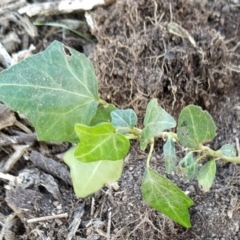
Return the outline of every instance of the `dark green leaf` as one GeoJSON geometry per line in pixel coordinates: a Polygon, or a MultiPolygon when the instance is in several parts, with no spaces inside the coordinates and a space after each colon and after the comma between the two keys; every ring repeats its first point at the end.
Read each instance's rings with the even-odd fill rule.
{"type": "Polygon", "coordinates": [[[163,153],[164,157],[165,165],[166,172],[170,174],[174,169],[176,165],[176,159],[175,144],[172,138],[169,136],[166,142],[163,146],[163,153]]]}
{"type": "Polygon", "coordinates": [[[115,128],[109,123],[103,123],[97,125],[93,127],[86,126],[78,123],[75,127],[76,134],[79,136],[80,142],[77,147],[75,153],[75,157],[79,160],[83,162],[90,162],[102,160],[110,160],[112,161],[122,159],[125,157],[128,152],[130,147],[130,143],[128,139],[124,135],[117,133],[115,128]]]}
{"type": "Polygon", "coordinates": [[[191,227],[190,219],[188,209],[190,207],[193,205],[193,201],[187,196],[172,182],[168,179],[149,168],[145,172],[142,184],[141,189],[144,201],[151,207],[161,212],[176,222],[183,226],[187,228],[191,227]]]}
{"type": "Polygon", "coordinates": [[[215,160],[211,160],[204,164],[202,168],[200,170],[198,174],[198,182],[200,186],[202,186],[203,191],[207,192],[212,186],[215,178],[216,172],[216,164],[215,160]]]}
{"type": "Polygon", "coordinates": [[[237,155],[236,150],[234,146],[230,144],[226,144],[222,146],[218,151],[222,153],[220,154],[222,154],[228,157],[236,157],[237,155]]]}
{"type": "Polygon", "coordinates": [[[193,156],[193,152],[189,152],[179,163],[180,168],[183,174],[185,180],[189,180],[192,179],[197,176],[198,168],[197,162],[196,161],[193,156]]]}
{"type": "MultiPolygon", "coordinates": [[[[115,128],[122,128],[120,127],[127,128],[133,128],[137,123],[137,116],[135,112],[131,109],[121,110],[122,109],[117,109],[111,112],[112,124],[115,128]]],[[[125,130],[120,130],[119,132],[123,133],[127,133],[127,131],[125,130]]]]}
{"type": "Polygon", "coordinates": [[[120,178],[122,172],[123,166],[123,160],[111,161],[103,160],[89,163],[85,163],[77,160],[74,155],[75,148],[72,148],[66,152],[63,158],[65,163],[69,166],[71,178],[73,183],[74,191],[77,196],[83,198],[93,193],[102,188],[105,184],[110,183],[116,181],[120,178]]]}
{"type": "Polygon", "coordinates": [[[142,132],[141,137],[140,146],[141,150],[145,150],[150,139],[155,137],[164,131],[164,130],[172,128],[176,126],[176,123],[173,117],[170,115],[162,108],[158,105],[157,99],[153,99],[148,103],[146,113],[144,120],[144,128],[142,132]]]}
{"type": "Polygon", "coordinates": [[[111,115],[110,115],[112,111],[116,109],[116,107],[114,105],[110,104],[109,103],[108,107],[100,106],[97,110],[96,114],[95,115],[91,121],[90,126],[94,126],[100,123],[107,122],[111,122],[111,115]]]}
{"type": "Polygon", "coordinates": [[[98,103],[98,86],[97,81],[92,64],[84,55],[68,47],[55,40],[46,50],[27,59],[0,73],[0,99],[7,105],[14,110],[19,112],[27,117],[34,126],[36,130],[39,140],[60,142],[65,141],[76,141],[76,135],[74,131],[74,127],[76,123],[89,124],[96,111],[98,103]]]}
{"type": "Polygon", "coordinates": [[[200,107],[193,105],[189,105],[182,110],[179,117],[178,122],[177,133],[180,144],[185,147],[198,149],[200,144],[207,142],[211,140],[215,137],[216,133],[216,127],[214,122],[212,118],[208,112],[207,111],[203,111],[200,107]]]}

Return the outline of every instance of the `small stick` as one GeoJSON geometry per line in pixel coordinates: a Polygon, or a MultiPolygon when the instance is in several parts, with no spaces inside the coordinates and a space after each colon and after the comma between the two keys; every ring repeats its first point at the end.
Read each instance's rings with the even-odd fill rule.
{"type": "Polygon", "coordinates": [[[236,147],[237,151],[238,155],[237,153],[238,157],[240,157],[240,152],[239,139],[237,138],[235,139],[236,143],[236,147]]]}
{"type": "Polygon", "coordinates": [[[107,240],[110,240],[111,236],[110,232],[111,228],[111,221],[112,211],[110,210],[108,215],[108,219],[107,232],[107,240]]]}
{"type": "Polygon", "coordinates": [[[51,216],[47,216],[36,218],[29,219],[28,218],[27,223],[31,223],[43,221],[49,220],[62,218],[66,218],[68,217],[68,213],[62,213],[64,214],[60,214],[51,216]]]}

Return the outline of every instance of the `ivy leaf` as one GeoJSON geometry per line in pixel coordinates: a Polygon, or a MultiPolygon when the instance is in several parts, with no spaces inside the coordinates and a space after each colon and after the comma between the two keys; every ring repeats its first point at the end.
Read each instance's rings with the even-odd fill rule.
{"type": "Polygon", "coordinates": [[[215,160],[210,160],[212,161],[209,161],[203,165],[198,174],[198,177],[197,177],[199,185],[202,186],[203,191],[207,192],[212,186],[215,178],[216,172],[216,164],[215,160]]]}
{"type": "Polygon", "coordinates": [[[65,45],[55,40],[45,51],[28,58],[6,70],[0,73],[0,99],[8,106],[26,116],[35,127],[39,140],[60,142],[65,141],[75,142],[76,138],[74,127],[76,123],[89,124],[96,111],[98,103],[98,86],[97,81],[92,64],[84,55],[65,45]]]}
{"type": "Polygon", "coordinates": [[[123,160],[111,161],[103,160],[89,163],[85,163],[80,161],[75,158],[74,153],[76,147],[73,147],[66,152],[63,157],[64,161],[70,168],[70,173],[73,184],[75,194],[79,197],[83,198],[97,191],[102,188],[105,184],[110,183],[117,181],[120,177],[122,172],[123,166],[123,160]]]}
{"type": "Polygon", "coordinates": [[[218,151],[222,154],[228,157],[236,157],[237,155],[236,150],[234,146],[230,144],[226,144],[222,146],[218,151]]]}
{"type": "MultiPolygon", "coordinates": [[[[131,109],[121,110],[122,109],[117,109],[111,112],[111,114],[112,122],[111,122],[114,127],[117,128],[121,127],[128,128],[133,128],[137,123],[137,116],[135,112],[131,109]]],[[[124,133],[122,134],[127,133],[127,131],[121,130],[118,132],[124,133]]]]}
{"type": "Polygon", "coordinates": [[[195,160],[193,156],[193,152],[189,152],[179,163],[180,169],[182,172],[185,180],[189,180],[192,179],[197,176],[198,168],[197,162],[195,160]]]}
{"type": "Polygon", "coordinates": [[[121,159],[125,157],[128,152],[130,147],[130,143],[128,139],[124,135],[117,133],[115,128],[109,123],[102,123],[92,127],[86,126],[78,123],[75,127],[76,134],[79,136],[80,142],[77,147],[75,153],[75,157],[79,160],[83,162],[90,162],[102,160],[109,160],[113,161],[121,159]]]}
{"type": "Polygon", "coordinates": [[[168,129],[172,128],[176,126],[176,123],[173,117],[170,115],[162,108],[158,105],[157,99],[154,98],[148,103],[144,120],[144,128],[141,134],[140,146],[141,150],[145,150],[150,139],[155,137],[165,130],[168,129]]]}
{"type": "Polygon", "coordinates": [[[166,142],[163,146],[163,152],[165,164],[165,168],[167,173],[170,174],[174,169],[176,165],[176,158],[175,144],[172,138],[169,136],[166,142]]]}
{"type": "Polygon", "coordinates": [[[114,105],[110,104],[109,103],[108,107],[100,106],[97,110],[95,115],[91,121],[90,124],[90,126],[94,126],[100,123],[107,122],[111,122],[111,117],[110,113],[117,108],[114,105]]]}
{"type": "Polygon", "coordinates": [[[145,172],[141,188],[142,193],[144,201],[151,207],[161,212],[167,216],[174,221],[187,228],[191,228],[190,218],[188,208],[193,205],[193,201],[186,195],[172,182],[170,180],[159,174],[150,168],[147,168],[145,172]]]}
{"type": "Polygon", "coordinates": [[[182,110],[179,117],[178,122],[177,133],[180,144],[185,147],[198,149],[200,144],[204,143],[205,142],[210,141],[215,137],[216,133],[216,127],[214,122],[212,118],[208,112],[207,111],[203,111],[200,107],[193,105],[189,105],[182,110]]]}

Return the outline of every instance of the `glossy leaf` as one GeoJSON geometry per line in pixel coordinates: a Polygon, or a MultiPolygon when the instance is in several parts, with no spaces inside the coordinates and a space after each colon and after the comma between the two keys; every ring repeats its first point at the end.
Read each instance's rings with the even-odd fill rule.
{"type": "Polygon", "coordinates": [[[161,212],[170,218],[174,221],[187,228],[191,228],[190,218],[188,208],[193,205],[193,201],[180,190],[175,184],[165,177],[159,174],[153,170],[149,168],[147,168],[143,178],[141,189],[144,201],[151,207],[161,212]]]}
{"type": "Polygon", "coordinates": [[[144,128],[142,132],[141,137],[140,146],[141,150],[145,150],[150,139],[155,137],[165,130],[168,129],[172,128],[176,126],[176,123],[173,117],[170,115],[162,108],[158,105],[157,99],[154,98],[148,103],[144,120],[144,128]]]}
{"type": "Polygon", "coordinates": [[[212,161],[209,161],[203,165],[198,174],[198,182],[200,186],[202,186],[203,191],[207,192],[212,186],[213,185],[216,173],[216,164],[215,160],[210,160],[212,161]]]}
{"type": "Polygon", "coordinates": [[[198,149],[200,144],[207,142],[211,140],[215,137],[216,133],[216,127],[214,122],[212,118],[208,112],[207,111],[203,111],[200,107],[193,105],[189,105],[182,110],[179,117],[178,122],[177,133],[180,144],[185,147],[198,149]]]}
{"type": "Polygon", "coordinates": [[[97,81],[92,64],[84,55],[65,45],[55,40],[45,51],[28,58],[6,70],[0,73],[0,100],[14,110],[19,112],[27,117],[34,126],[36,130],[39,140],[60,142],[65,141],[76,141],[76,135],[74,131],[74,127],[76,123],[89,124],[96,111],[98,103],[98,86],[97,81]]]}
{"type": "Polygon", "coordinates": [[[83,162],[90,162],[102,160],[113,160],[111,161],[122,159],[125,157],[128,152],[130,147],[130,143],[128,139],[124,135],[117,133],[115,128],[109,123],[103,123],[97,125],[93,127],[86,126],[78,123],[75,127],[76,134],[79,136],[80,142],[77,147],[75,153],[76,158],[83,162]]]}
{"type": "Polygon", "coordinates": [[[193,178],[197,176],[198,170],[198,166],[196,161],[193,156],[193,152],[189,152],[179,163],[180,169],[183,174],[184,179],[187,180],[193,179],[193,178]]]}
{"type": "Polygon", "coordinates": [[[163,153],[164,157],[165,165],[166,172],[170,174],[174,169],[176,165],[176,157],[175,144],[172,138],[169,136],[166,142],[163,146],[163,153]]]}
{"type": "Polygon", "coordinates": [[[120,177],[122,172],[123,166],[123,160],[111,161],[103,160],[89,163],[85,163],[80,161],[76,159],[74,155],[75,147],[67,151],[63,157],[64,161],[70,168],[70,173],[73,184],[75,194],[79,197],[83,198],[97,191],[102,188],[105,184],[117,181],[120,177]]]}
{"type": "Polygon", "coordinates": [[[230,144],[226,144],[222,146],[218,151],[222,154],[228,157],[236,157],[237,155],[236,150],[234,146],[230,144]]]}
{"type": "Polygon", "coordinates": [[[116,107],[114,105],[110,104],[109,103],[108,107],[100,106],[97,110],[95,115],[91,121],[90,124],[90,126],[94,126],[99,124],[100,123],[107,122],[111,122],[111,115],[110,115],[112,111],[116,109],[116,107]]]}
{"type": "MultiPolygon", "coordinates": [[[[117,109],[111,112],[112,124],[115,128],[133,128],[137,123],[137,116],[135,112],[131,109],[121,110],[122,109],[117,109]]],[[[125,133],[128,131],[122,130],[121,130],[118,132],[125,133]]]]}

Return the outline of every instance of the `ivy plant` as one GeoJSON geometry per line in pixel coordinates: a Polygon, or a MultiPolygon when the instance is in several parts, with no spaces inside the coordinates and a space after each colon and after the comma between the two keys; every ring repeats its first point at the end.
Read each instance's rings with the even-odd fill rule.
{"type": "Polygon", "coordinates": [[[65,45],[55,40],[46,50],[23,61],[0,73],[0,100],[14,110],[26,116],[35,128],[39,141],[63,142],[68,141],[74,145],[64,154],[64,161],[69,167],[74,189],[77,197],[84,198],[102,188],[104,184],[116,181],[120,178],[123,168],[123,159],[128,153],[131,146],[130,140],[135,140],[139,142],[139,146],[142,151],[148,151],[148,156],[146,160],[146,168],[143,176],[141,188],[143,200],[151,207],[161,212],[179,224],[187,228],[191,227],[188,209],[193,205],[193,201],[168,178],[160,174],[149,165],[154,151],[155,139],[160,138],[164,139],[163,151],[166,173],[171,174],[177,169],[181,171],[183,178],[189,180],[195,178],[204,191],[208,191],[213,185],[216,172],[216,161],[220,159],[230,162],[240,163],[240,157],[237,157],[235,147],[229,144],[223,146],[218,150],[213,150],[204,144],[212,140],[216,134],[216,126],[209,113],[194,105],[190,105],[182,109],[177,122],[158,103],[157,99],[152,99],[147,106],[142,129],[138,128],[138,121],[136,113],[131,109],[119,109],[100,98],[98,91],[98,84],[92,64],[84,55],[65,45]],[[186,157],[177,162],[175,146],[177,144],[187,149],[186,157]],[[169,131],[176,127],[176,132],[169,131]]]}

